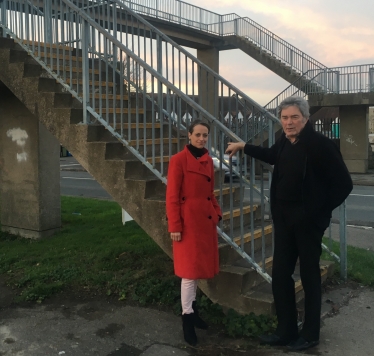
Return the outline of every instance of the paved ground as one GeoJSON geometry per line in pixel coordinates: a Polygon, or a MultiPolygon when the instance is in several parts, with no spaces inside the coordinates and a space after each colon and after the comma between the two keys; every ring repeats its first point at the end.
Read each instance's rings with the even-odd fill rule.
{"type": "MultiPolygon", "coordinates": [[[[217,356],[277,356],[284,355],[285,349],[260,348],[255,342],[226,338],[213,328],[207,331],[198,331],[199,343],[198,348],[190,348],[184,344],[181,331],[181,319],[169,311],[138,307],[124,304],[112,299],[96,298],[91,299],[86,296],[76,296],[60,295],[42,304],[24,304],[15,306],[11,304],[13,293],[0,278],[0,356],[27,356],[62,355],[83,356],[87,355],[108,356],[180,356],[196,355],[217,356]]],[[[354,284],[328,286],[323,296],[322,324],[320,345],[304,354],[293,353],[294,355],[365,356],[374,355],[373,347],[374,291],[354,284]]],[[[374,237],[373,230],[360,230],[356,228],[353,239],[347,242],[374,251],[374,237]]],[[[354,181],[374,185],[374,171],[367,175],[353,175],[354,181]]],[[[62,169],[78,170],[82,169],[73,158],[63,158],[62,169]]]]}
{"type": "MultiPolygon", "coordinates": [[[[218,330],[198,331],[199,343],[198,348],[192,348],[185,345],[182,338],[180,317],[175,316],[172,312],[126,305],[115,300],[79,297],[73,298],[58,296],[41,304],[28,304],[11,306],[10,302],[13,292],[0,282],[1,295],[0,300],[0,356],[28,356],[57,355],[86,356],[182,356],[195,355],[218,356],[237,356],[241,355],[256,356],[284,356],[285,348],[274,349],[259,347],[256,342],[229,339],[220,334],[218,330]]],[[[306,353],[310,355],[351,356],[373,356],[372,343],[374,310],[374,291],[355,285],[333,286],[323,295],[323,317],[320,345],[306,353]]],[[[303,354],[293,353],[297,356],[303,354]]]]}

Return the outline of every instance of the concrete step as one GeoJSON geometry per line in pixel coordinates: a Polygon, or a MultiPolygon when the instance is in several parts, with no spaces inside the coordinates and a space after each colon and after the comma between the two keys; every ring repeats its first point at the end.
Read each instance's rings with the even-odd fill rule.
{"type": "Polygon", "coordinates": [[[224,232],[229,233],[232,226],[234,230],[235,229],[241,227],[241,218],[243,221],[243,226],[249,226],[251,222],[251,211],[253,211],[254,216],[254,220],[257,220],[260,216],[260,210],[258,205],[253,205],[252,210],[250,205],[244,205],[243,208],[237,206],[233,206],[233,208],[224,206],[223,216],[222,217],[221,228],[224,232]]]}
{"type": "MultiPolygon", "coordinates": [[[[258,278],[257,273],[252,269],[236,266],[221,266],[219,275],[216,276],[214,281],[200,281],[199,285],[206,293],[210,293],[211,298],[217,303],[228,308],[233,308],[240,313],[245,314],[250,310],[257,315],[265,314],[268,315],[275,315],[274,301],[270,284],[261,282],[262,278],[258,278]]],[[[334,266],[333,262],[327,261],[321,261],[321,271],[322,283],[326,281],[327,277],[332,275],[334,266]]],[[[297,274],[294,275],[295,283],[295,293],[297,302],[300,303],[304,300],[304,294],[300,278],[297,274]]],[[[266,270],[270,271],[271,267],[271,259],[268,259],[266,270]]]]}
{"type": "MultiPolygon", "coordinates": [[[[247,304],[252,306],[256,314],[275,314],[274,300],[270,284],[262,284],[258,287],[253,289],[244,294],[243,307],[247,304]]],[[[320,261],[321,271],[321,275],[322,283],[324,283],[328,277],[332,276],[334,269],[334,263],[330,261],[320,261]]],[[[294,274],[295,286],[296,302],[301,303],[304,299],[304,293],[300,277],[296,268],[296,273],[294,274]]]]}
{"type": "MultiPolygon", "coordinates": [[[[255,224],[253,228],[253,239],[252,237],[251,224],[249,223],[244,226],[243,231],[244,229],[243,240],[244,246],[244,250],[250,257],[252,254],[252,239],[253,241],[254,252],[261,250],[263,244],[262,241],[262,236],[264,236],[266,249],[266,257],[270,257],[272,254],[272,250],[268,250],[269,246],[271,249],[272,241],[272,236],[273,228],[271,223],[266,222],[262,231],[261,225],[258,221],[254,221],[255,224]]],[[[231,264],[236,264],[238,261],[238,253],[227,243],[221,239],[219,241],[219,251],[220,259],[221,263],[226,265],[231,264]]],[[[233,230],[233,241],[239,246],[241,246],[241,228],[233,230]]],[[[258,254],[256,257],[255,262],[261,262],[261,258],[258,254]]],[[[230,232],[228,235],[231,236],[230,232]]]]}

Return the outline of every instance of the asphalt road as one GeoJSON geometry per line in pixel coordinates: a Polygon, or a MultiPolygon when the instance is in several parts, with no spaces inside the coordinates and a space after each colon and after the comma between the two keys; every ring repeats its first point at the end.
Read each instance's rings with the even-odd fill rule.
{"type": "Polygon", "coordinates": [[[112,197],[102,188],[100,184],[96,182],[89,173],[85,172],[79,172],[61,171],[60,176],[60,183],[61,195],[76,196],[91,198],[108,199],[112,200],[112,197]]]}
{"type": "MultiPolygon", "coordinates": [[[[348,224],[353,225],[373,227],[374,229],[374,186],[354,186],[354,188],[347,200],[347,218],[348,224]]],[[[92,177],[89,173],[85,172],[65,171],[61,171],[61,194],[64,195],[87,197],[105,199],[113,199],[92,177]]],[[[338,209],[333,214],[333,221],[339,220],[339,213],[338,209]]],[[[267,186],[265,186],[265,193],[269,191],[267,186]]],[[[247,190],[245,195],[249,197],[249,190],[247,190]]]]}

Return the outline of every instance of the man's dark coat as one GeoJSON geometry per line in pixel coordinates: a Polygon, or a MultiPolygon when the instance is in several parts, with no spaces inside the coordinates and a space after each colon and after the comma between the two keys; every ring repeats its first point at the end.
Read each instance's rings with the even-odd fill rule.
{"type": "MultiPolygon", "coordinates": [[[[352,180],[338,148],[334,142],[328,138],[314,130],[312,124],[308,121],[304,128],[299,135],[299,141],[295,144],[304,146],[305,153],[303,174],[302,191],[302,203],[306,216],[313,220],[322,230],[328,227],[332,212],[338,206],[348,197],[353,188],[352,180]]],[[[283,132],[281,136],[271,148],[268,148],[246,144],[244,152],[248,155],[272,165],[274,165],[274,169],[270,192],[271,204],[271,209],[274,213],[274,204],[276,204],[276,185],[278,174],[278,170],[277,163],[287,139],[283,132]]]]}

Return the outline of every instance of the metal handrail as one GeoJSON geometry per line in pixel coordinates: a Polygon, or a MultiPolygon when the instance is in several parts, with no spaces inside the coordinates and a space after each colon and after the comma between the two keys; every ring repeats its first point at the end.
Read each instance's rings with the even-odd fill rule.
{"type": "Polygon", "coordinates": [[[270,53],[271,55],[289,65],[291,69],[295,69],[301,75],[311,69],[322,69],[327,67],[267,29],[247,17],[241,17],[234,13],[221,15],[194,5],[178,0],[154,0],[151,2],[148,0],[120,0],[127,4],[130,8],[141,14],[175,23],[220,36],[227,36],[234,35],[242,37],[259,46],[261,50],[270,53]]]}
{"type": "Polygon", "coordinates": [[[328,68],[321,70],[311,70],[306,73],[311,79],[307,82],[302,78],[297,79],[273,99],[264,106],[267,110],[272,110],[276,109],[282,100],[289,96],[303,96],[307,98],[311,94],[332,94],[362,93],[374,91],[374,64],[365,64],[361,65],[355,65],[339,67],[328,68]]]}
{"type": "MultiPolygon", "coordinates": [[[[179,127],[181,121],[183,108],[188,112],[192,112],[194,118],[206,118],[212,125],[210,146],[218,149],[221,168],[223,159],[224,142],[227,138],[237,141],[242,140],[221,121],[223,116],[218,107],[218,98],[224,99],[226,93],[240,96],[256,115],[265,115],[271,123],[278,120],[257,104],[154,28],[138,15],[117,1],[113,0],[110,4],[102,2],[100,11],[96,12],[100,18],[90,17],[90,9],[82,10],[70,0],[56,0],[44,9],[44,15],[29,16],[24,6],[26,0],[10,0],[10,4],[20,4],[18,12],[8,11],[4,20],[2,7],[1,22],[4,32],[14,38],[43,67],[50,77],[54,78],[83,104],[83,124],[89,124],[93,119],[101,124],[126,147],[126,149],[158,177],[161,181],[166,183],[164,159],[170,157],[176,149],[180,150],[180,138],[184,137],[179,127]],[[188,95],[188,84],[193,85],[191,90],[204,100],[211,79],[216,91],[214,101],[215,116],[188,95]],[[185,83],[175,80],[173,72],[168,72],[175,64],[168,65],[168,51],[179,58],[177,71],[181,72],[181,65],[193,64],[190,72],[187,67],[183,73],[185,83]],[[150,54],[139,51],[140,39],[134,40],[134,33],[147,32],[151,38],[142,50],[146,52],[148,45],[151,49],[150,54]],[[165,97],[167,111],[177,113],[177,126],[172,127],[172,122],[165,117],[161,105],[165,97]],[[131,93],[135,94],[134,99],[143,103],[144,112],[140,112],[139,105],[131,104],[131,93]],[[147,93],[160,104],[158,109],[153,103],[147,108],[147,93]],[[151,126],[151,137],[149,147],[145,135],[147,125],[151,126]],[[164,144],[164,138],[170,137],[176,127],[177,140],[175,144],[168,138],[164,144]],[[131,31],[124,33],[115,31],[121,26],[132,26],[131,31]],[[63,46],[59,43],[75,43],[74,54],[70,51],[71,47],[63,46]],[[131,67],[136,68],[137,75],[131,79],[131,67]],[[37,28],[29,33],[30,38],[26,36],[25,28],[37,28]],[[125,15],[125,23],[115,23],[122,17],[118,15],[125,15]],[[98,24],[114,24],[108,30],[98,24]],[[160,137],[156,139],[155,132],[156,128],[160,133],[160,137]],[[147,84],[151,85],[151,92],[147,92],[147,84]],[[194,81],[198,82],[198,87],[194,88],[194,81]],[[158,139],[161,147],[155,147],[158,139]],[[46,28],[50,29],[50,33],[44,33],[46,28]],[[162,62],[162,52],[166,63],[162,62]],[[157,153],[162,158],[157,161],[157,153]],[[122,68],[119,72],[113,68],[122,68]],[[152,45],[157,49],[152,52],[152,45]],[[186,91],[181,90],[186,84],[186,91]],[[96,53],[103,53],[104,57],[96,53]],[[59,12],[60,16],[54,16],[59,12]]],[[[244,251],[242,233],[240,248],[229,233],[221,226],[218,230],[221,237],[255,268],[267,281],[272,280],[265,270],[265,250],[262,251],[262,267],[244,251]]],[[[244,190],[244,185],[248,183],[252,195],[256,190],[254,179],[249,180],[239,179],[240,191],[244,190]]],[[[240,196],[240,206],[239,213],[242,221],[244,196],[240,196]]],[[[261,207],[265,205],[266,200],[265,195],[261,194],[261,207]]],[[[223,182],[219,184],[222,198],[223,182]]],[[[235,202],[231,191],[230,202],[235,202]]],[[[233,105],[237,107],[239,101],[235,101],[233,105]]],[[[254,163],[250,169],[254,173],[254,163]]],[[[253,218],[253,208],[250,213],[253,218]]]]}

